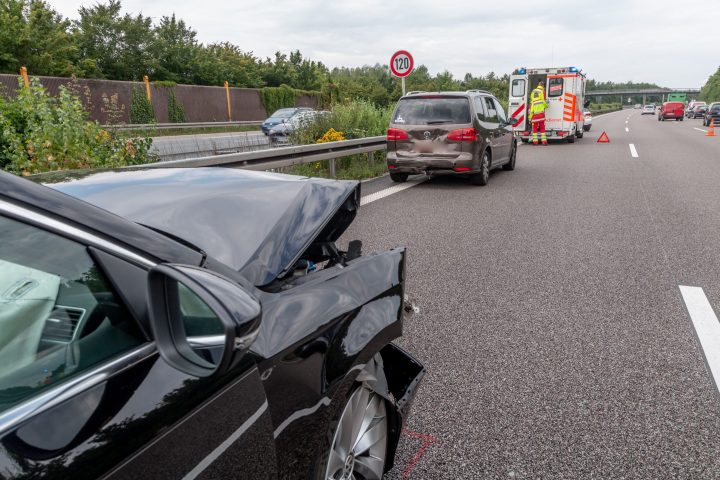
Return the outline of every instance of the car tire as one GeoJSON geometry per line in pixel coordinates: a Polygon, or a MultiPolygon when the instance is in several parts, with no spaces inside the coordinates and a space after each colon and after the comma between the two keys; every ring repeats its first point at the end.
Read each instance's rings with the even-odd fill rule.
{"type": "Polygon", "coordinates": [[[489,180],[490,162],[490,158],[489,153],[486,149],[481,155],[480,166],[480,170],[478,173],[472,174],[470,178],[470,182],[474,185],[483,186],[487,185],[489,180]]]}
{"type": "Polygon", "coordinates": [[[390,176],[393,182],[402,183],[406,182],[408,178],[409,174],[405,173],[390,173],[390,176]]]}
{"type": "Polygon", "coordinates": [[[502,166],[503,170],[508,171],[513,171],[515,168],[517,153],[517,145],[518,144],[514,143],[513,144],[510,157],[508,162],[502,166]]]}
{"type": "Polygon", "coordinates": [[[584,135],[584,129],[581,129],[576,132],[576,136],[578,139],[582,139],[584,135]]]}
{"type": "Polygon", "coordinates": [[[359,385],[352,390],[338,417],[331,422],[322,447],[321,453],[316,462],[313,479],[318,480],[341,478],[358,478],[357,473],[367,480],[381,480],[385,470],[387,459],[390,428],[386,400],[365,385],[359,385]],[[359,441],[371,430],[378,440],[369,445],[359,441]],[[357,434],[353,434],[354,428],[346,428],[358,426],[359,423],[360,428],[357,434]]]}
{"type": "Polygon", "coordinates": [[[529,143],[529,139],[527,138],[521,138],[521,141],[524,143],[529,143]]]}
{"type": "Polygon", "coordinates": [[[685,119],[682,117],[678,119],[680,120],[678,121],[682,121],[685,119]]]}
{"type": "Polygon", "coordinates": [[[567,142],[571,144],[574,143],[575,143],[575,138],[576,140],[575,134],[572,134],[567,137],[567,142]]]}

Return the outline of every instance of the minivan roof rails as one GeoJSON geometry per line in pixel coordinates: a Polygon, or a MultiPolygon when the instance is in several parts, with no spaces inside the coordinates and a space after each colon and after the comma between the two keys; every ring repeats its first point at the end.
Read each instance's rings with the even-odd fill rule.
{"type": "Polygon", "coordinates": [[[471,90],[467,90],[466,93],[475,93],[492,94],[489,91],[480,89],[469,89],[471,90]]]}
{"type": "Polygon", "coordinates": [[[422,93],[426,93],[426,91],[410,91],[405,94],[406,95],[412,95],[422,93]]]}

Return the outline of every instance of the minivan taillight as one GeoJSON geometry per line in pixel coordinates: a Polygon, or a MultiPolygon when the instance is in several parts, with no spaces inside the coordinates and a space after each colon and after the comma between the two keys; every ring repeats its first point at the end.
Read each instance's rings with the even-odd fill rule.
{"type": "Polygon", "coordinates": [[[461,142],[466,141],[475,141],[477,136],[477,131],[473,128],[464,128],[451,131],[448,135],[448,140],[461,142]]]}
{"type": "Polygon", "coordinates": [[[389,128],[387,131],[387,141],[393,141],[408,140],[409,138],[408,133],[401,129],[389,128]]]}

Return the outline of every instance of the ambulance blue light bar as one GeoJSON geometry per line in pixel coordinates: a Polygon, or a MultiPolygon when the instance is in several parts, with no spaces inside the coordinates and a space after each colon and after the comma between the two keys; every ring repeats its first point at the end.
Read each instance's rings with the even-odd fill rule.
{"type": "Polygon", "coordinates": [[[577,73],[578,71],[577,67],[569,67],[569,72],[573,73],[577,73]]]}
{"type": "Polygon", "coordinates": [[[525,68],[521,68],[519,69],[518,70],[518,74],[522,75],[526,74],[526,70],[525,68]]]}

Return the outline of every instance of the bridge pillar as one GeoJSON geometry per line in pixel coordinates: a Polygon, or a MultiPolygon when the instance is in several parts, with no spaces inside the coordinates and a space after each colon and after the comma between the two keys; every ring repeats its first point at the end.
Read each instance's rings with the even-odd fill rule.
{"type": "Polygon", "coordinates": [[[647,103],[646,98],[646,94],[643,94],[643,99],[642,104],[645,105],[647,103]]]}

